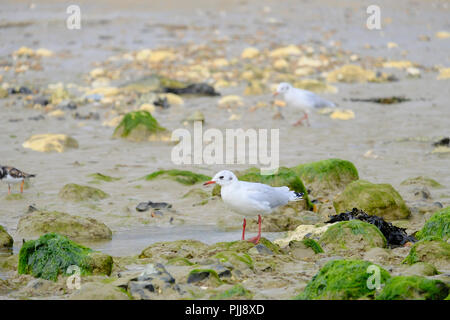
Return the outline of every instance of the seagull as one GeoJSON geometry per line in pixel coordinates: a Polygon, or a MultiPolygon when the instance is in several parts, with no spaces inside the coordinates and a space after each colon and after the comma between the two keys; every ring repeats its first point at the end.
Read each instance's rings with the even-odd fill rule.
{"type": "Polygon", "coordinates": [[[337,106],[332,102],[327,100],[320,97],[314,93],[306,90],[295,88],[290,84],[285,82],[283,82],[278,85],[276,92],[272,95],[276,96],[279,94],[283,95],[285,101],[289,106],[303,110],[304,116],[299,120],[292,125],[296,126],[302,124],[303,120],[306,120],[309,127],[308,113],[304,109],[316,109],[328,107],[333,108],[337,106]]]}
{"type": "MultiPolygon", "coordinates": [[[[205,186],[216,183],[221,186],[221,195],[222,199],[232,210],[244,215],[258,215],[258,225],[259,229],[257,237],[246,240],[257,245],[261,237],[261,214],[266,214],[270,213],[276,208],[285,205],[291,201],[298,201],[303,199],[303,193],[299,193],[292,191],[286,186],[280,187],[273,187],[265,184],[240,181],[232,171],[224,170],[217,173],[212,180],[204,183],[205,186]]],[[[244,218],[243,223],[242,240],[245,240],[246,219],[244,218]]]]}
{"type": "Polygon", "coordinates": [[[35,177],[37,175],[32,174],[28,174],[24,172],[13,167],[7,166],[0,166],[0,181],[4,182],[8,184],[8,195],[11,194],[11,184],[16,184],[21,182],[20,190],[22,194],[23,193],[24,181],[27,179],[35,177]]]}

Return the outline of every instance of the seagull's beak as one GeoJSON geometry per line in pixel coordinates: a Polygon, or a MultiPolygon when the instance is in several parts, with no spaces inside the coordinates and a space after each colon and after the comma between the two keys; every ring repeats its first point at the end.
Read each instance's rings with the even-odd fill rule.
{"type": "Polygon", "coordinates": [[[279,93],[278,92],[274,92],[273,95],[274,97],[278,95],[279,93]]]}
{"type": "Polygon", "coordinates": [[[215,181],[208,181],[203,184],[204,186],[216,183],[215,181]]]}

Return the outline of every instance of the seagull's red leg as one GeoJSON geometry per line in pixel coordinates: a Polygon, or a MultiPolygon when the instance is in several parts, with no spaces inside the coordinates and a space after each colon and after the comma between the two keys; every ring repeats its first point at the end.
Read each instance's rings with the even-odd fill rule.
{"type": "Polygon", "coordinates": [[[245,240],[245,232],[246,224],[246,220],[244,217],[243,222],[243,226],[242,237],[242,241],[245,240]]]}
{"type": "Polygon", "coordinates": [[[303,120],[307,120],[307,122],[309,127],[309,122],[307,113],[305,112],[304,111],[304,116],[299,120],[292,125],[294,126],[303,125],[303,120]]]}
{"type": "Polygon", "coordinates": [[[11,193],[11,188],[9,183],[8,185],[8,195],[12,194],[11,193]]]}
{"type": "Polygon", "coordinates": [[[254,243],[255,245],[259,243],[261,236],[261,228],[262,220],[261,215],[258,215],[258,235],[255,237],[248,240],[250,242],[254,243]]]}
{"type": "Polygon", "coordinates": [[[307,113],[305,111],[304,117],[306,121],[308,126],[310,126],[309,118],[307,113]]]}
{"type": "Polygon", "coordinates": [[[20,190],[22,194],[23,192],[24,184],[24,180],[23,179],[20,187],[20,190]]]}

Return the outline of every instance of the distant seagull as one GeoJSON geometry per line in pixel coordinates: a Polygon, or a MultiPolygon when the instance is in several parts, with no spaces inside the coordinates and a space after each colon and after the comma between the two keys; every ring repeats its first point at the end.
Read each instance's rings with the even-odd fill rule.
{"type": "MultiPolygon", "coordinates": [[[[285,205],[289,202],[302,200],[303,193],[299,193],[292,191],[286,186],[280,187],[273,187],[265,184],[248,182],[244,181],[239,181],[233,172],[227,170],[223,170],[216,174],[212,180],[204,183],[204,185],[207,185],[216,183],[221,186],[221,195],[222,199],[230,208],[238,213],[245,215],[258,215],[258,222],[259,230],[257,236],[248,240],[253,243],[257,244],[261,237],[261,214],[269,214],[276,208],[285,205]]],[[[244,217],[243,224],[242,240],[245,240],[246,219],[244,217]]]]}
{"type": "Polygon", "coordinates": [[[318,109],[327,107],[332,108],[337,107],[334,103],[320,97],[314,93],[306,90],[295,88],[290,84],[284,82],[279,84],[276,91],[273,95],[277,96],[278,94],[283,95],[284,99],[288,106],[300,109],[305,114],[302,118],[292,125],[294,126],[301,125],[304,119],[306,120],[309,127],[308,113],[304,110],[314,109],[318,109]]]}
{"type": "Polygon", "coordinates": [[[28,174],[13,167],[5,166],[0,166],[0,181],[1,181],[8,184],[8,194],[11,194],[11,184],[14,184],[21,183],[20,191],[23,193],[24,181],[35,176],[34,174],[28,174]]]}

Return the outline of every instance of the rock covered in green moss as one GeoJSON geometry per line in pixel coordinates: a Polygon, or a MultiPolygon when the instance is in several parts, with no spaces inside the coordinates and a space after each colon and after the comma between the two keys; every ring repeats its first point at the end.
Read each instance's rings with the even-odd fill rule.
{"type": "Polygon", "coordinates": [[[410,212],[400,194],[389,184],[375,184],[362,180],[358,180],[349,184],[341,194],[337,196],[333,203],[336,212],[339,213],[352,210],[352,208],[358,208],[368,213],[368,214],[382,217],[386,220],[395,220],[409,218],[410,212]]]}
{"type": "Polygon", "coordinates": [[[401,185],[421,185],[433,188],[442,188],[443,186],[438,182],[428,177],[423,176],[419,176],[414,178],[409,178],[401,182],[401,185]]]}
{"type": "Polygon", "coordinates": [[[12,250],[13,244],[13,239],[7,232],[4,228],[4,227],[0,225],[0,253],[3,252],[8,252],[12,250]]]}
{"type": "Polygon", "coordinates": [[[316,254],[324,252],[322,248],[318,242],[313,239],[307,238],[305,239],[303,239],[302,242],[305,246],[312,249],[316,254]]]}
{"type": "Polygon", "coordinates": [[[164,178],[172,180],[180,183],[186,185],[193,185],[200,182],[205,182],[212,179],[211,177],[201,174],[194,173],[190,171],[184,170],[170,169],[172,170],[161,170],[157,171],[145,176],[145,179],[149,181],[158,178],[164,178]]]}
{"type": "Polygon", "coordinates": [[[123,138],[128,140],[137,142],[146,141],[170,141],[170,134],[167,129],[163,128],[149,112],[140,110],[127,113],[114,131],[113,137],[118,138],[123,138]]]}
{"type": "Polygon", "coordinates": [[[208,245],[199,241],[195,240],[175,240],[177,241],[157,242],[144,249],[138,257],[141,258],[167,259],[167,260],[180,257],[189,259],[194,257],[200,254],[205,251],[208,247],[208,245]]]}
{"type": "Polygon", "coordinates": [[[415,276],[397,276],[389,279],[380,294],[376,296],[376,300],[444,300],[449,293],[449,287],[441,281],[428,279],[423,277],[415,276]]]}
{"type": "Polygon", "coordinates": [[[328,160],[323,160],[299,165],[291,169],[293,169],[307,186],[316,192],[327,193],[343,190],[350,182],[360,179],[356,168],[350,161],[338,159],[326,159],[328,160]]]}
{"type": "Polygon", "coordinates": [[[407,268],[403,273],[405,275],[413,275],[426,276],[430,276],[437,275],[438,273],[437,269],[432,265],[428,263],[424,262],[417,262],[407,268]]]}
{"type": "Polygon", "coordinates": [[[21,217],[17,226],[17,230],[20,235],[27,237],[33,237],[40,236],[47,233],[57,233],[65,236],[73,240],[89,241],[102,240],[108,240],[112,238],[112,231],[103,223],[91,218],[70,215],[66,213],[54,211],[34,211],[21,217]]]}
{"type": "Polygon", "coordinates": [[[252,299],[253,295],[253,293],[245,288],[241,284],[237,284],[232,287],[231,288],[221,292],[213,295],[210,300],[234,300],[241,299],[248,300],[252,299]]]}
{"type": "Polygon", "coordinates": [[[75,291],[70,295],[69,300],[129,300],[130,298],[128,294],[123,290],[111,284],[105,283],[93,282],[89,282],[82,285],[80,289],[75,291]]]}
{"type": "Polygon", "coordinates": [[[100,258],[101,253],[96,253],[91,249],[78,244],[61,235],[54,233],[48,233],[35,240],[26,241],[23,245],[19,253],[18,274],[30,274],[36,277],[56,281],[60,274],[67,276],[72,274],[67,273],[70,266],[76,266],[80,269],[81,275],[88,275],[94,273],[102,273],[108,275],[110,274],[113,262],[111,257],[100,258]]]}
{"type": "Polygon", "coordinates": [[[73,184],[67,184],[61,189],[59,193],[59,197],[64,200],[75,201],[100,200],[104,199],[110,196],[101,190],[100,189],[88,186],[84,186],[71,183],[73,184]]]}
{"type": "Polygon", "coordinates": [[[358,220],[351,220],[349,221],[344,221],[336,223],[329,227],[321,237],[319,242],[324,248],[326,252],[330,251],[335,252],[360,249],[358,250],[366,250],[375,247],[380,247],[384,248],[386,245],[386,240],[385,238],[378,228],[371,224],[358,220]]]}
{"type": "Polygon", "coordinates": [[[114,177],[106,175],[99,173],[95,173],[93,174],[88,175],[89,178],[90,176],[93,180],[89,182],[91,183],[110,182],[121,180],[121,178],[114,177]]]}
{"type": "MultiPolygon", "coordinates": [[[[308,300],[344,300],[364,298],[373,298],[375,294],[375,288],[370,289],[368,283],[369,277],[373,275],[369,268],[373,263],[361,260],[332,260],[325,264],[307,285],[303,292],[296,297],[297,299],[308,300]]],[[[390,278],[390,274],[378,265],[380,273],[380,283],[383,284],[390,278]]]]}
{"type": "Polygon", "coordinates": [[[450,207],[447,207],[433,214],[431,218],[427,220],[424,226],[420,231],[416,233],[416,238],[419,239],[434,238],[438,238],[447,241],[450,237],[450,207]]]}
{"type": "Polygon", "coordinates": [[[447,268],[450,264],[450,244],[441,240],[425,240],[427,239],[419,241],[412,246],[408,255],[402,262],[411,265],[418,262],[425,262],[429,263],[433,265],[437,268],[447,268]]]}
{"type": "Polygon", "coordinates": [[[204,284],[206,282],[211,286],[218,286],[222,284],[223,283],[218,274],[216,270],[209,268],[195,268],[189,272],[187,279],[187,283],[196,283],[198,284],[200,282],[204,284]]]}

